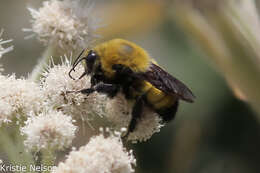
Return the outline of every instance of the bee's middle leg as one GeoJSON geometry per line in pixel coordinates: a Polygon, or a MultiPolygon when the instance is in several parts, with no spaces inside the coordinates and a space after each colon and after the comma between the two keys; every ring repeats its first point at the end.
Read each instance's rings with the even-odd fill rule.
{"type": "Polygon", "coordinates": [[[119,90],[119,86],[115,84],[100,83],[96,85],[91,88],[83,89],[77,92],[82,92],[80,93],[88,95],[96,91],[100,93],[104,93],[108,95],[110,97],[114,97],[117,93],[119,90]]]}

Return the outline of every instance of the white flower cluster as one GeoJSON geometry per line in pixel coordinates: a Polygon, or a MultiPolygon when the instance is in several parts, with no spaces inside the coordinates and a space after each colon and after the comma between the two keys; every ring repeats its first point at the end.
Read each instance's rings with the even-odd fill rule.
{"type": "MultiPolygon", "coordinates": [[[[38,87],[39,87],[39,91],[33,93],[35,97],[39,98],[42,100],[34,101],[29,99],[24,102],[32,106],[34,105],[30,103],[42,103],[42,106],[37,106],[42,109],[37,112],[44,112],[39,114],[29,116],[25,126],[21,130],[22,134],[26,136],[25,144],[28,149],[36,149],[38,150],[46,148],[51,148],[62,149],[67,147],[71,144],[72,140],[75,136],[76,127],[72,123],[72,119],[82,119],[87,121],[96,115],[102,116],[104,114],[103,110],[107,96],[95,93],[89,96],[79,93],[73,92],[90,87],[90,80],[87,76],[79,80],[74,80],[69,77],[68,73],[72,67],[70,62],[66,57],[61,65],[54,65],[54,64],[45,71],[38,87]]],[[[75,70],[74,76],[79,76],[83,73],[84,69],[82,65],[79,65],[75,70]]],[[[23,96],[19,98],[25,98],[23,96]]],[[[27,88],[31,90],[28,86],[27,88]]]]}
{"type": "Polygon", "coordinates": [[[51,0],[43,2],[43,6],[37,10],[35,9],[29,8],[29,10],[33,19],[31,22],[32,24],[32,29],[24,29],[27,31],[34,32],[37,36],[39,40],[46,44],[53,43],[65,50],[69,47],[74,49],[77,48],[83,48],[87,47],[92,40],[98,36],[94,33],[99,26],[98,22],[94,16],[88,14],[93,13],[92,10],[93,5],[89,2],[85,5],[80,3],[80,0],[51,0]]]}
{"type": "Polygon", "coordinates": [[[164,124],[162,124],[162,120],[160,116],[148,107],[145,107],[143,111],[142,116],[137,120],[137,124],[135,130],[131,133],[129,135],[127,139],[128,140],[133,142],[134,143],[139,141],[140,142],[146,141],[147,140],[151,138],[154,133],[156,133],[160,132],[160,128],[164,126],[164,124]]]}
{"type": "Polygon", "coordinates": [[[50,111],[42,113],[36,116],[33,114],[29,117],[25,123],[25,126],[21,128],[21,131],[22,135],[26,135],[26,139],[24,143],[27,148],[30,149],[34,149],[38,150],[45,149],[62,149],[67,147],[71,145],[73,139],[74,139],[77,127],[73,125],[73,121],[71,117],[57,111],[50,110],[50,111]]]}
{"type": "MultiPolygon", "coordinates": [[[[125,99],[124,94],[120,93],[114,98],[109,100],[106,105],[106,112],[105,116],[109,122],[110,121],[115,126],[117,130],[123,128],[123,127],[127,128],[129,126],[131,119],[132,115],[133,103],[132,103],[125,99]]],[[[137,124],[135,130],[129,134],[127,140],[134,142],[140,141],[140,142],[148,140],[154,133],[159,132],[161,127],[163,126],[162,121],[162,120],[159,115],[149,108],[148,107],[144,107],[144,109],[140,119],[137,120],[137,124]]]]}
{"type": "Polygon", "coordinates": [[[23,116],[32,111],[37,112],[42,108],[43,104],[43,100],[44,98],[41,90],[39,86],[35,83],[28,80],[22,79],[16,79],[14,75],[8,76],[6,76],[0,75],[0,104],[1,102],[0,111],[0,124],[4,122],[10,122],[13,118],[14,117],[18,118],[21,116],[23,116]]]}
{"type": "MultiPolygon", "coordinates": [[[[98,115],[105,118],[116,127],[117,130],[123,127],[127,128],[131,120],[133,104],[124,98],[124,94],[120,93],[112,99],[108,99],[105,95],[98,93],[94,93],[88,96],[75,92],[66,93],[69,91],[76,91],[90,87],[90,77],[86,76],[80,80],[74,80],[69,77],[68,73],[71,68],[71,64],[69,60],[65,59],[62,65],[53,65],[53,67],[46,70],[40,82],[40,85],[25,79],[16,79],[14,75],[10,76],[0,76],[0,90],[6,92],[0,92],[0,122],[10,122],[14,117],[18,117],[21,115],[30,117],[26,122],[26,126],[22,128],[22,132],[26,137],[25,145],[30,149],[38,148],[55,147],[59,149],[66,147],[70,144],[75,136],[75,128],[72,123],[72,119],[82,119],[88,121],[92,118],[98,115]],[[32,112],[37,115],[31,116],[27,116],[33,114],[29,112],[32,112]],[[55,112],[58,110],[62,112],[55,112]]],[[[143,113],[137,124],[136,129],[128,135],[128,140],[133,141],[144,141],[150,138],[154,133],[159,131],[161,126],[161,120],[158,115],[148,108],[145,108],[143,113]]],[[[82,65],[79,65],[75,70],[74,76],[79,76],[83,73],[84,69],[82,65]]]]}
{"type": "MultiPolygon", "coordinates": [[[[81,119],[86,120],[91,119],[91,115],[96,114],[100,116],[104,116],[104,105],[107,98],[105,95],[94,93],[89,96],[76,92],[72,92],[68,93],[68,91],[78,91],[82,89],[89,88],[90,86],[90,77],[88,76],[83,77],[81,80],[74,80],[69,77],[68,73],[72,67],[70,61],[66,58],[61,65],[53,65],[53,67],[48,69],[43,73],[43,77],[41,81],[42,88],[47,99],[47,103],[49,106],[62,111],[66,114],[71,115],[76,119],[80,118],[81,119]]],[[[73,75],[78,77],[84,72],[84,68],[82,65],[78,65],[73,75]]]]}
{"type": "Polygon", "coordinates": [[[81,147],[78,151],[72,151],[68,156],[64,163],[60,163],[54,173],[77,173],[81,172],[92,173],[130,173],[134,172],[133,165],[135,165],[136,161],[131,151],[127,152],[123,145],[121,140],[119,136],[116,136],[111,134],[108,138],[103,135],[96,136],[91,138],[89,143],[85,146],[81,147]]]}

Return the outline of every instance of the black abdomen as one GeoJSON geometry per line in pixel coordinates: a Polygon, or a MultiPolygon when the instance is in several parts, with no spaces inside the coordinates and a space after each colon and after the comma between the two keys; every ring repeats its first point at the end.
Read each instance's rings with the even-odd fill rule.
{"type": "Polygon", "coordinates": [[[179,102],[177,99],[174,104],[170,107],[158,110],[155,111],[162,117],[163,121],[168,122],[175,118],[176,113],[178,109],[179,102]]]}

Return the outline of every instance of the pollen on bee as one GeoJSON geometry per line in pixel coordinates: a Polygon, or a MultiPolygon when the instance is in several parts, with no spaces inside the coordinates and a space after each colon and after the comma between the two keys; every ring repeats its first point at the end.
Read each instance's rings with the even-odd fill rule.
{"type": "Polygon", "coordinates": [[[127,44],[122,44],[120,45],[120,49],[125,55],[125,53],[130,54],[132,54],[133,50],[134,51],[133,47],[127,44]]]}

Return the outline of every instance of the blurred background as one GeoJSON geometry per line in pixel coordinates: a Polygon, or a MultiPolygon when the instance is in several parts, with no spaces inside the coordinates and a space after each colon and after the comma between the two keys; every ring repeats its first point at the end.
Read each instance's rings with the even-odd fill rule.
{"type": "MultiPolygon", "coordinates": [[[[259,122],[258,97],[252,97],[259,95],[259,81],[258,65],[251,67],[252,64],[256,65],[259,57],[257,50],[258,40],[253,40],[260,36],[260,31],[257,25],[258,15],[258,4],[254,3],[256,11],[243,11],[244,7],[241,1],[235,1],[227,5],[228,1],[196,0],[175,1],[171,0],[110,0],[102,1],[96,0],[96,11],[100,13],[105,25],[99,32],[101,36],[100,42],[118,37],[130,40],[135,42],[148,51],[150,55],[158,61],[160,65],[174,76],[182,81],[192,90],[196,97],[196,101],[192,104],[182,102],[175,120],[170,123],[146,142],[131,145],[134,149],[137,160],[137,173],[255,173],[260,172],[260,135],[259,122]],[[235,9],[233,14],[240,13],[236,17],[242,20],[234,21],[228,8],[235,9]],[[234,57],[241,57],[233,61],[225,62],[228,58],[232,59],[234,57]],[[249,26],[249,30],[239,29],[240,26],[249,26]],[[242,23],[250,22],[252,17],[255,23],[242,23]],[[251,26],[254,30],[250,30],[251,26]]],[[[0,0],[0,28],[4,29],[3,39],[13,39],[14,50],[3,57],[1,61],[5,69],[5,74],[15,73],[19,76],[27,76],[36,64],[45,47],[34,38],[27,40],[23,39],[29,34],[22,32],[22,28],[30,28],[30,15],[26,7],[40,8],[42,0],[12,0],[6,1],[0,0]]]]}

